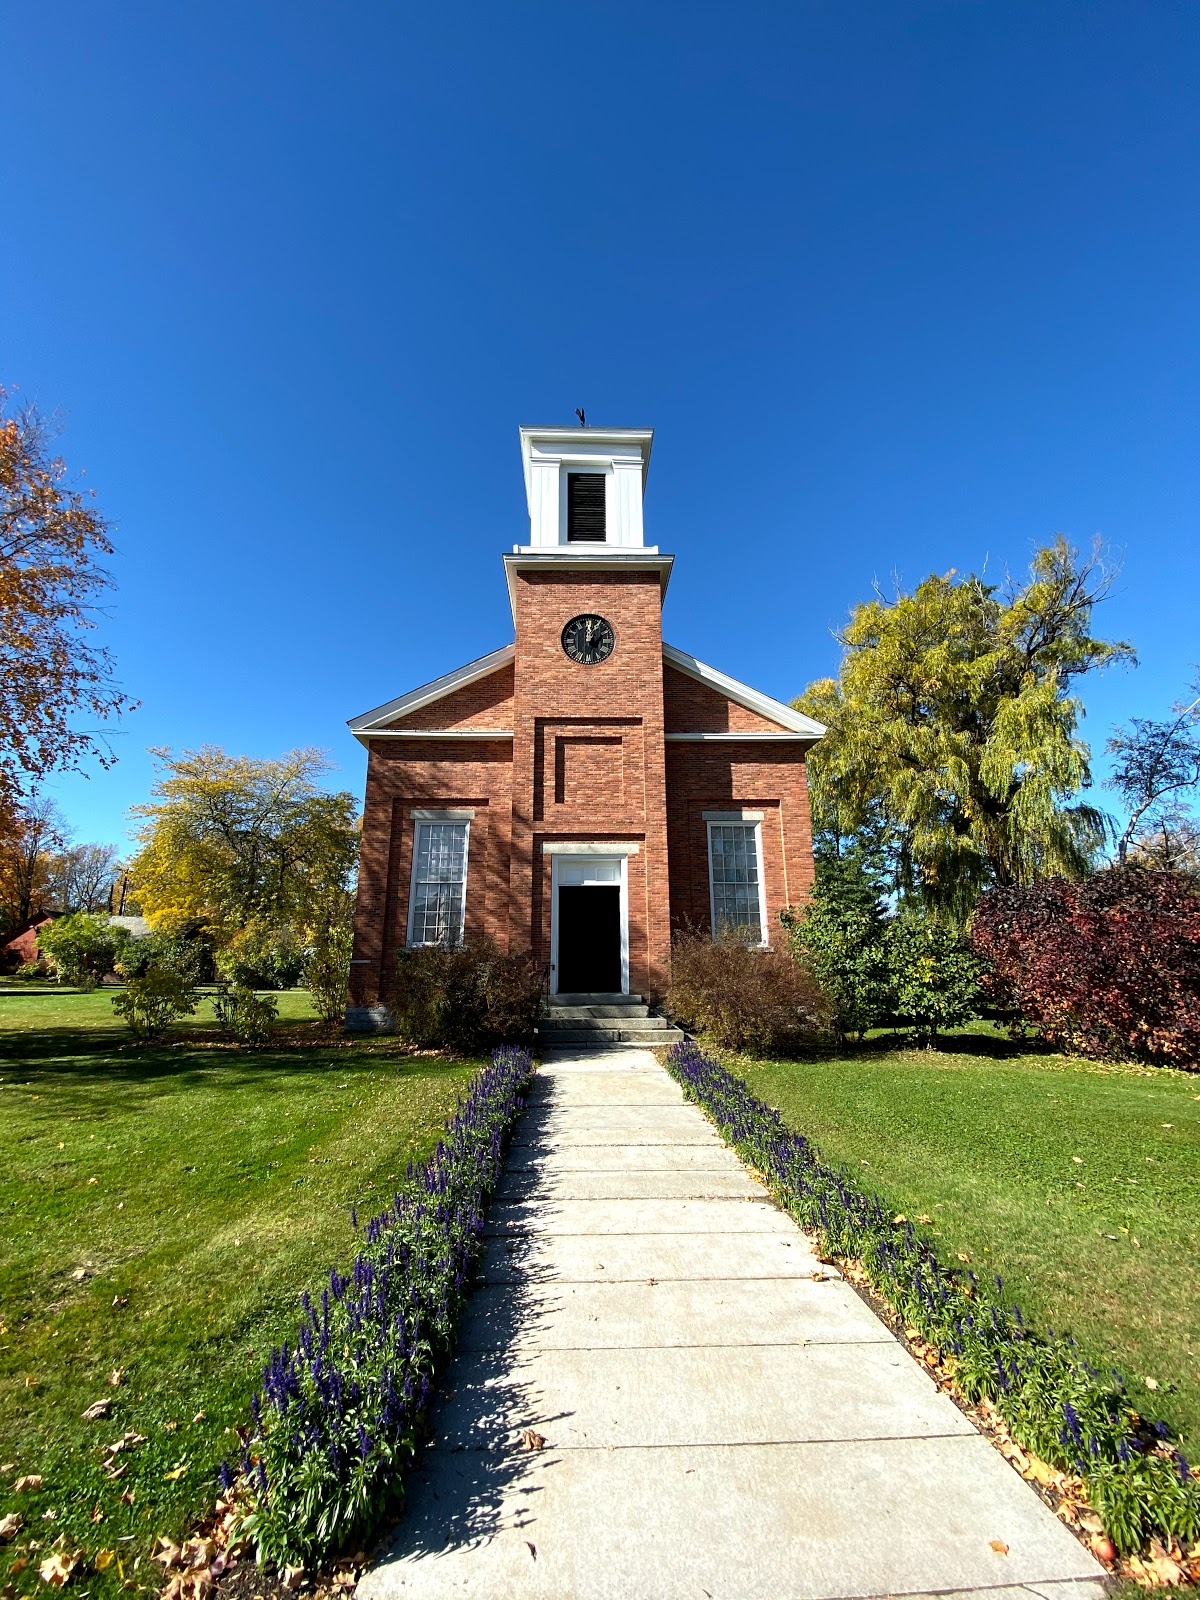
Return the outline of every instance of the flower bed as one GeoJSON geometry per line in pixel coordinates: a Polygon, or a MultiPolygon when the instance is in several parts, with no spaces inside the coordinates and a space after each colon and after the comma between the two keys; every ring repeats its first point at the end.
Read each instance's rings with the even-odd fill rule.
{"type": "Polygon", "coordinates": [[[1186,1541],[1200,1537],[1200,1485],[1162,1423],[1149,1423],[1135,1411],[1118,1372],[1099,1370],[1085,1360],[1069,1336],[1035,1332],[1024,1325],[1019,1309],[1004,1300],[999,1278],[994,1290],[970,1272],[944,1266],[926,1237],[821,1159],[820,1152],[752,1094],[746,1085],[688,1039],[671,1050],[666,1064],[687,1095],[704,1109],[739,1155],[765,1177],[776,1200],[807,1230],[817,1235],[825,1255],[857,1262],[868,1283],[921,1339],[934,1348],[962,1394],[972,1403],[989,1402],[1017,1443],[1053,1466],[1078,1476],[1118,1551],[1131,1554],[1155,1538],[1186,1541]]]}
{"type": "Polygon", "coordinates": [[[239,1478],[223,1465],[222,1487],[234,1492],[241,1512],[236,1535],[253,1541],[259,1561],[284,1567],[309,1565],[369,1536],[400,1496],[399,1475],[414,1451],[434,1376],[449,1356],[473,1261],[478,1254],[488,1203],[501,1171],[506,1139],[522,1107],[531,1069],[529,1051],[508,1046],[493,1052],[491,1063],[477,1077],[430,1159],[387,1210],[368,1222],[349,1275],[333,1271],[317,1305],[305,1294],[297,1344],[273,1350],[261,1393],[252,1403],[253,1426],[246,1439],[239,1478]]]}

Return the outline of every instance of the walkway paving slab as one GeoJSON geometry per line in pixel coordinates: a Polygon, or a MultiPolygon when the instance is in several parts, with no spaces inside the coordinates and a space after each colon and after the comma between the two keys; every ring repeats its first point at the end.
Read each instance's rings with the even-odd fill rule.
{"type": "Polygon", "coordinates": [[[552,1600],[676,1600],[708,1594],[714,1600],[827,1600],[1001,1588],[1057,1579],[1102,1578],[1101,1570],[1070,1532],[1049,1513],[988,1442],[973,1434],[951,1438],[811,1444],[556,1451],[516,1454],[469,1451],[433,1451],[413,1487],[410,1510],[384,1563],[366,1574],[358,1587],[362,1600],[528,1597],[552,1600]]]}
{"type": "Polygon", "coordinates": [[[551,1205],[564,1200],[689,1199],[729,1199],[763,1201],[768,1198],[763,1186],[753,1181],[741,1166],[736,1170],[720,1170],[659,1168],[642,1171],[573,1170],[547,1173],[524,1170],[507,1174],[496,1191],[497,1202],[532,1201],[551,1205]]]}
{"type": "Polygon", "coordinates": [[[490,1218],[479,1280],[433,1422],[434,1442],[409,1484],[406,1513],[358,1590],[359,1600],[471,1600],[864,1600],[893,1595],[984,1596],[991,1600],[1098,1600],[1106,1591],[1102,1568],[960,1412],[789,1218],[775,1207],[647,1051],[564,1055],[540,1073],[490,1218]],[[545,1441],[532,1451],[514,1446],[528,1428],[545,1441]]]}
{"type": "Polygon", "coordinates": [[[894,1343],[893,1336],[845,1282],[815,1282],[806,1277],[769,1280],[769,1293],[763,1280],[661,1280],[655,1283],[619,1281],[534,1283],[517,1293],[509,1283],[479,1286],[469,1303],[460,1334],[460,1350],[524,1349],[601,1350],[619,1348],[690,1346],[697,1349],[741,1349],[763,1345],[894,1343]]]}
{"type": "Polygon", "coordinates": [[[482,1282],[553,1280],[573,1282],[630,1280],[647,1282],[680,1279],[723,1281],[731,1279],[812,1278],[814,1273],[833,1279],[837,1269],[823,1265],[802,1235],[739,1233],[729,1234],[676,1232],[658,1235],[546,1235],[489,1238],[486,1243],[480,1271],[482,1282]]]}
{"type": "Polygon", "coordinates": [[[678,1234],[768,1234],[793,1239],[797,1230],[789,1218],[772,1204],[761,1189],[747,1197],[683,1199],[626,1198],[553,1200],[538,1198],[493,1204],[484,1231],[489,1235],[519,1235],[528,1239],[540,1236],[678,1234]]]}
{"type": "Polygon", "coordinates": [[[550,1449],[791,1443],[973,1434],[972,1425],[898,1343],[871,1343],[756,1346],[737,1350],[688,1347],[502,1351],[479,1357],[454,1395],[458,1403],[446,1414],[438,1440],[446,1448],[515,1449],[528,1426],[542,1434],[550,1449]]]}

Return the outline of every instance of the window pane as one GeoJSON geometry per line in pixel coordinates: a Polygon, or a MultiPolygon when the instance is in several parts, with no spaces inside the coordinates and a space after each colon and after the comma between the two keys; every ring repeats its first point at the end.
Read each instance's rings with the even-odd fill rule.
{"type": "Polygon", "coordinates": [[[468,824],[464,823],[418,823],[414,856],[414,874],[409,939],[410,945],[457,943],[462,936],[468,824]]]}
{"type": "Polygon", "coordinates": [[[710,826],[710,864],[715,935],[728,928],[746,929],[759,941],[762,936],[760,908],[756,825],[721,824],[710,826]]]}

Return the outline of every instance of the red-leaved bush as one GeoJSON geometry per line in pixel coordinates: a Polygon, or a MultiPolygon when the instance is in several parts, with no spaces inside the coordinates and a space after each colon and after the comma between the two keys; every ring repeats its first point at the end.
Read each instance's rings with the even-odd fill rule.
{"type": "Polygon", "coordinates": [[[1087,1055],[1136,1059],[1183,1067],[1200,1062],[1200,892],[1180,875],[1134,867],[1109,869],[1080,884],[1055,879],[1025,888],[997,889],[982,897],[971,927],[974,950],[992,964],[985,982],[996,1002],[1013,1006],[1053,1044],[1087,1055]]]}

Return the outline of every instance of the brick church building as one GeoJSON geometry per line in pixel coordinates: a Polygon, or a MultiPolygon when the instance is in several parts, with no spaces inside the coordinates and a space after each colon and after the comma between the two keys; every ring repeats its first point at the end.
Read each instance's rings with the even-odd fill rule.
{"type": "Polygon", "coordinates": [[[768,944],[781,910],[805,899],[814,873],[804,759],[823,726],[663,641],[660,615],[674,559],[643,540],[643,497],[653,438],[652,430],[525,427],[519,431],[530,520],[529,539],[503,556],[515,642],[353,719],[348,726],[369,752],[348,1023],[361,1028],[380,1024],[399,949],[489,935],[504,949],[533,952],[546,969],[550,993],[659,995],[669,978],[672,928],[735,925],[768,944]]]}

